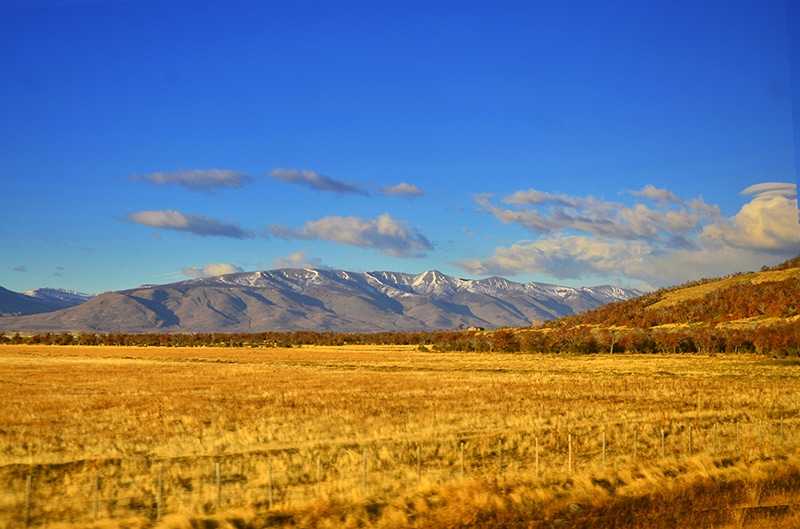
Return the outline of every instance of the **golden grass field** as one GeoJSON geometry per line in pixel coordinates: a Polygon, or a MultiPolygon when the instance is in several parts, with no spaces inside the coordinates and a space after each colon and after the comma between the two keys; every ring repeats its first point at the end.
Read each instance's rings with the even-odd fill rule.
{"type": "Polygon", "coordinates": [[[261,527],[603,527],[800,527],[800,417],[800,363],[749,356],[643,356],[621,355],[567,356],[421,352],[406,346],[309,347],[282,349],[163,348],[2,345],[0,353],[0,529],[33,526],[118,528],[261,527]]]}

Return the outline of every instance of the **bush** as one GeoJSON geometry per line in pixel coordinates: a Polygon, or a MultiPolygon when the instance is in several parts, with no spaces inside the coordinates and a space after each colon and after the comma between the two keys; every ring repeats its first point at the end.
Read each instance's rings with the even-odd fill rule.
{"type": "Polygon", "coordinates": [[[518,352],[520,349],[520,341],[516,334],[512,329],[506,328],[501,328],[493,332],[492,339],[492,347],[494,351],[511,352],[518,352]]]}

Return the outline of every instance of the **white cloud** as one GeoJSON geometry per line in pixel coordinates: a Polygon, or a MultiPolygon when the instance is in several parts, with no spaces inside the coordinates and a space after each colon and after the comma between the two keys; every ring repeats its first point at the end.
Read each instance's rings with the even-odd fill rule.
{"type": "Polygon", "coordinates": [[[319,258],[313,258],[309,259],[307,256],[310,250],[302,250],[283,257],[278,257],[271,262],[271,267],[275,269],[290,268],[321,269],[328,269],[329,267],[323,264],[319,258]]]}
{"type": "Polygon", "coordinates": [[[368,192],[353,183],[349,183],[327,176],[319,174],[313,171],[304,170],[274,168],[266,176],[284,182],[302,185],[318,191],[333,192],[339,194],[353,194],[369,196],[368,192]]]}
{"type": "Polygon", "coordinates": [[[632,195],[651,199],[663,202],[669,202],[680,203],[681,201],[677,196],[665,188],[661,189],[657,188],[651,184],[647,184],[642,190],[628,192],[632,195]]]}
{"type": "Polygon", "coordinates": [[[421,233],[406,222],[393,219],[387,212],[374,219],[364,219],[356,217],[327,216],[315,221],[307,221],[303,227],[293,229],[283,225],[274,225],[270,227],[272,234],[280,238],[311,240],[320,239],[363,248],[371,248],[383,253],[399,257],[422,257],[428,251],[433,249],[433,245],[421,233]]]}
{"type": "Polygon", "coordinates": [[[207,263],[200,267],[182,267],[181,271],[183,275],[196,278],[212,277],[227,274],[242,272],[244,271],[241,267],[226,263],[207,263]]]}
{"type": "Polygon", "coordinates": [[[415,197],[424,196],[427,194],[421,189],[414,185],[403,182],[394,186],[382,186],[379,191],[380,195],[391,196],[396,196],[415,197]]]}
{"type": "Polygon", "coordinates": [[[800,227],[797,222],[798,211],[795,186],[787,187],[780,187],[773,185],[750,186],[742,194],[755,195],[751,201],[743,205],[739,212],[729,219],[722,219],[705,227],[697,239],[707,247],[722,247],[729,246],[756,251],[783,251],[789,248],[796,248],[800,239],[800,227]]]}
{"type": "Polygon", "coordinates": [[[740,271],[756,270],[770,261],[777,262],[797,254],[800,249],[800,227],[797,220],[796,185],[767,183],[748,187],[743,194],[755,196],[732,217],[724,218],[717,206],[708,204],[701,198],[682,200],[669,191],[648,186],[641,191],[631,192],[634,196],[657,201],[655,205],[637,203],[632,206],[586,198],[533,193],[529,191],[512,195],[514,203],[547,204],[549,209],[506,210],[493,205],[491,196],[477,195],[476,200],[484,210],[507,222],[516,222],[539,234],[539,238],[498,247],[489,258],[464,260],[457,263],[464,271],[479,275],[545,274],[560,279],[575,279],[595,277],[639,282],[643,286],[661,286],[677,284],[701,277],[714,277],[740,271]]]}
{"type": "Polygon", "coordinates": [[[642,243],[633,244],[621,241],[601,241],[593,237],[579,236],[565,236],[540,239],[536,241],[522,241],[507,247],[497,247],[493,256],[486,259],[465,260],[458,264],[465,270],[478,275],[513,275],[540,273],[560,279],[578,278],[584,275],[605,275],[621,272],[625,273],[624,267],[633,267],[651,252],[651,247],[642,243]]]}
{"type": "Polygon", "coordinates": [[[187,170],[170,173],[156,172],[141,176],[131,174],[130,179],[157,185],[177,185],[194,192],[201,192],[212,193],[215,188],[241,188],[253,181],[253,177],[243,173],[222,169],[212,169],[208,170],[187,170]]]}
{"type": "MultiPolygon", "coordinates": [[[[533,189],[518,191],[503,200],[503,202],[513,205],[533,205],[551,203],[556,206],[577,207],[583,199],[576,199],[567,195],[559,194],[554,194],[540,191],[533,189]]],[[[477,195],[486,199],[492,198],[492,195],[477,195]]]]}
{"type": "Polygon", "coordinates": [[[760,199],[767,199],[775,197],[793,198],[797,198],[797,188],[795,184],[776,182],[766,182],[750,186],[741,192],[741,195],[754,195],[760,199]]]}
{"type": "Polygon", "coordinates": [[[687,201],[678,201],[670,192],[649,186],[632,194],[644,198],[658,200],[654,205],[639,203],[631,206],[621,203],[597,199],[593,197],[579,197],[546,193],[535,190],[519,191],[501,201],[516,208],[499,207],[493,203],[491,195],[475,195],[475,199],[484,211],[491,214],[503,222],[520,224],[534,233],[545,236],[568,233],[583,233],[612,239],[635,240],[645,240],[683,247],[689,243],[685,235],[700,228],[702,223],[720,215],[719,208],[705,203],[701,197],[687,201]]]}
{"type": "Polygon", "coordinates": [[[237,224],[224,221],[205,216],[193,214],[188,214],[173,210],[150,210],[131,213],[124,220],[134,223],[154,227],[186,232],[203,237],[208,236],[217,236],[237,239],[254,238],[254,233],[241,227],[237,224]]]}

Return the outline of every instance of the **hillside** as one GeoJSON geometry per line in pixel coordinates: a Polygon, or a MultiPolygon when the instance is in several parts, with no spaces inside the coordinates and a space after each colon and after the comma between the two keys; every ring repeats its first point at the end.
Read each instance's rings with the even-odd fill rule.
{"type": "Polygon", "coordinates": [[[612,327],[627,327],[648,328],[669,325],[707,324],[711,325],[764,324],[773,324],[779,321],[790,321],[797,316],[800,308],[800,269],[796,258],[777,267],[756,272],[737,274],[723,278],[698,280],[679,286],[655,291],[637,298],[607,305],[564,319],[559,325],[591,324],[612,327]]]}
{"type": "Polygon", "coordinates": [[[532,352],[569,353],[629,352],[644,353],[753,353],[777,356],[800,356],[800,259],[795,258],[773,268],[751,273],[743,273],[716,279],[703,279],[667,289],[661,289],[636,298],[606,305],[552,322],[534,330],[518,331],[513,349],[532,352]]]}

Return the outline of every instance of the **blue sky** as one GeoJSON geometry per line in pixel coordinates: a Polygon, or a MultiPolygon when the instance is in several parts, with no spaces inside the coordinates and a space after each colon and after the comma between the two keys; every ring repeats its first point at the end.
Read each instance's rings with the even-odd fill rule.
{"type": "Polygon", "coordinates": [[[0,286],[18,291],[49,286],[94,293],[236,271],[296,267],[417,272],[434,269],[466,279],[498,275],[521,282],[540,281],[575,286],[605,284],[651,288],[776,264],[800,253],[792,101],[799,105],[798,36],[791,1],[398,2],[116,1],[0,0],[0,186],[0,286]]]}

